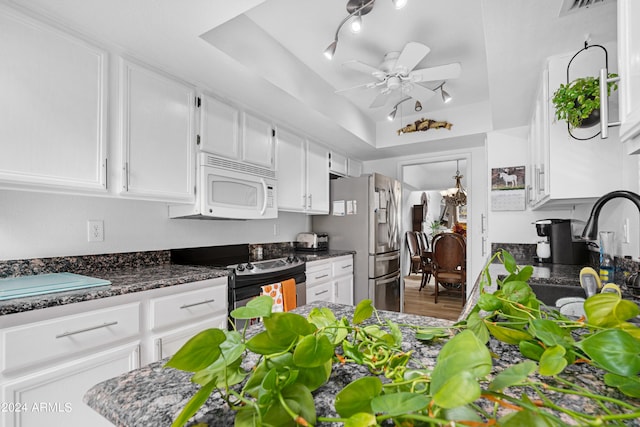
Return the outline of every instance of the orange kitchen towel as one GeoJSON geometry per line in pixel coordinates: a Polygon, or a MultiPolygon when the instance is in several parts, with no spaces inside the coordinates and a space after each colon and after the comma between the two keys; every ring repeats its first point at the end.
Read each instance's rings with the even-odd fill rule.
{"type": "Polygon", "coordinates": [[[282,283],[273,283],[275,284],[265,285],[261,287],[262,291],[262,295],[268,295],[272,297],[273,303],[272,312],[280,312],[284,311],[283,299],[282,288],[282,283]]]}
{"type": "Polygon", "coordinates": [[[297,304],[296,289],[296,284],[295,279],[287,279],[281,283],[282,287],[282,292],[284,303],[284,312],[289,311],[296,308],[297,304]]]}

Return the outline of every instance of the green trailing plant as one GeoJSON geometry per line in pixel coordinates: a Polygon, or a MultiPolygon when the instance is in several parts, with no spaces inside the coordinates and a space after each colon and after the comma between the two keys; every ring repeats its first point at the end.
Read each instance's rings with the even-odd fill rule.
{"type": "MultiPolygon", "coordinates": [[[[590,76],[582,78],[578,78],[567,84],[561,84],[553,95],[552,99],[555,109],[555,119],[567,121],[571,129],[581,126],[583,121],[589,117],[594,110],[598,110],[600,106],[599,78],[590,76]]],[[[617,90],[618,86],[617,82],[608,82],[608,95],[610,95],[612,90],[617,90]]],[[[617,77],[617,74],[609,73],[608,78],[617,77]]]]}
{"type": "Polygon", "coordinates": [[[633,302],[622,300],[619,294],[598,294],[585,301],[587,319],[572,319],[542,305],[527,283],[533,270],[530,266],[519,268],[509,252],[499,251],[492,257],[502,262],[508,275],[492,284],[488,264],[482,272],[479,302],[465,320],[447,328],[415,327],[381,319],[369,299],[359,303],[351,319],[337,319],[329,308],[313,308],[306,318],[296,313],[271,313],[272,301],[268,296],[259,297],[230,313],[235,320],[263,317],[264,330],[248,338],[247,331],[208,329],[194,336],[165,365],[193,373],[191,380],[201,386],[174,422],[174,426],[184,425],[204,403],[212,392],[217,391],[236,413],[235,426],[307,426],[324,423],[343,423],[347,427],[366,427],[391,424],[399,426],[462,425],[488,426],[567,425],[567,419],[577,425],[620,425],[640,417],[640,407],[635,399],[640,398],[640,329],[626,321],[640,312],[633,302]],[[336,418],[317,416],[312,392],[328,381],[334,364],[352,364],[365,365],[371,374],[349,383],[335,397],[336,418]],[[590,363],[604,370],[604,382],[630,397],[624,400],[600,395],[569,381],[561,375],[565,367],[575,363],[590,363]],[[517,346],[526,360],[503,370],[491,378],[492,356],[486,345],[491,336],[510,345],[517,346]],[[403,331],[406,327],[427,345],[444,342],[433,368],[426,368],[413,358],[412,351],[402,351],[403,331]],[[593,400],[596,409],[581,413],[554,403],[561,394],[593,400]],[[249,352],[259,356],[254,367],[247,371],[240,365],[249,352]]]}

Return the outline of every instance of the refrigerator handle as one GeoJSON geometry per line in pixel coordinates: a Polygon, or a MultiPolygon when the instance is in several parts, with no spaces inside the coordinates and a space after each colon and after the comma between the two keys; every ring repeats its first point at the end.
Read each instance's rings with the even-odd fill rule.
{"type": "Polygon", "coordinates": [[[382,280],[376,280],[375,282],[376,286],[385,284],[393,282],[398,280],[399,279],[399,275],[396,275],[396,276],[382,280]]]}
{"type": "Polygon", "coordinates": [[[375,258],[376,262],[379,261],[387,261],[397,259],[399,259],[399,253],[395,253],[397,254],[381,257],[377,257],[375,258]]]}

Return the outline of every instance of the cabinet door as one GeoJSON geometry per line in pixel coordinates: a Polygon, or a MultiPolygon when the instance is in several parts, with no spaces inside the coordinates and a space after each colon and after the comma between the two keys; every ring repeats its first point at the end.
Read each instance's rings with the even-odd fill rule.
{"type": "Polygon", "coordinates": [[[194,181],[195,175],[193,142],[194,134],[194,115],[195,93],[193,89],[180,81],[123,60],[121,65],[123,94],[121,110],[123,129],[123,194],[164,201],[191,202],[194,198],[194,181]]]}
{"type": "Polygon", "coordinates": [[[210,328],[227,329],[227,315],[226,314],[215,316],[203,322],[176,330],[171,331],[164,334],[155,336],[153,340],[154,345],[153,352],[153,361],[157,361],[172,356],[177,352],[187,341],[200,332],[210,328]]]}
{"type": "Polygon", "coordinates": [[[329,152],[329,163],[330,172],[337,175],[342,176],[347,176],[347,157],[341,154],[334,151],[329,152]]]}
{"type": "Polygon", "coordinates": [[[242,142],[242,160],[259,166],[263,166],[273,170],[274,167],[274,134],[275,132],[271,123],[251,115],[247,113],[243,113],[242,142]]]}
{"type": "Polygon", "coordinates": [[[306,172],[305,168],[306,142],[303,138],[290,132],[278,128],[277,137],[277,165],[278,187],[278,209],[283,211],[304,212],[306,208],[305,179],[306,172]]]}
{"type": "Polygon", "coordinates": [[[354,286],[353,274],[348,276],[342,277],[334,280],[335,298],[335,302],[340,304],[353,305],[353,284],[354,286]]]}
{"type": "Polygon", "coordinates": [[[329,214],[329,178],[328,149],[320,145],[308,141],[307,152],[307,213],[329,214]]]}
{"type": "Polygon", "coordinates": [[[107,56],[106,52],[82,40],[14,12],[2,9],[0,13],[0,78],[3,93],[0,97],[0,143],[2,150],[0,157],[0,181],[17,187],[32,186],[63,189],[101,191],[106,190],[106,126],[107,56]]]}
{"type": "Polygon", "coordinates": [[[201,99],[200,112],[200,149],[207,152],[228,158],[235,159],[239,159],[239,131],[240,127],[239,118],[239,111],[235,108],[203,93],[200,98],[201,99]]]}
{"type": "Polygon", "coordinates": [[[2,385],[2,402],[20,402],[26,405],[25,411],[15,412],[2,412],[4,427],[79,426],[113,426],[107,420],[85,404],[82,399],[86,391],[99,382],[112,378],[139,367],[139,347],[137,343],[112,349],[108,351],[90,356],[8,382],[2,385]]]}
{"type": "Polygon", "coordinates": [[[334,302],[334,286],[333,281],[327,281],[327,282],[311,287],[307,287],[306,296],[307,300],[307,304],[311,302],[318,301],[323,301],[334,302]]]}
{"type": "Polygon", "coordinates": [[[620,88],[620,138],[622,142],[633,141],[627,152],[636,154],[640,152],[640,33],[640,28],[637,24],[640,19],[640,3],[633,0],[618,0],[618,39],[620,88]]]}

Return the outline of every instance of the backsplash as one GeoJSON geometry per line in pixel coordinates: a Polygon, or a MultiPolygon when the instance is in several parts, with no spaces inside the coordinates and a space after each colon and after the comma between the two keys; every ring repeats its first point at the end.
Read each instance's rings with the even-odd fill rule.
{"type": "Polygon", "coordinates": [[[536,253],[536,244],[526,244],[504,243],[493,243],[491,248],[492,254],[501,249],[503,249],[510,253],[515,258],[518,263],[532,264],[534,262],[533,259],[536,253]]]}
{"type": "Polygon", "coordinates": [[[98,270],[109,270],[123,268],[135,268],[149,266],[156,266],[170,263],[170,251],[159,251],[137,252],[93,255],[27,259],[17,260],[0,261],[0,278],[63,272],[83,274],[98,270]]]}

